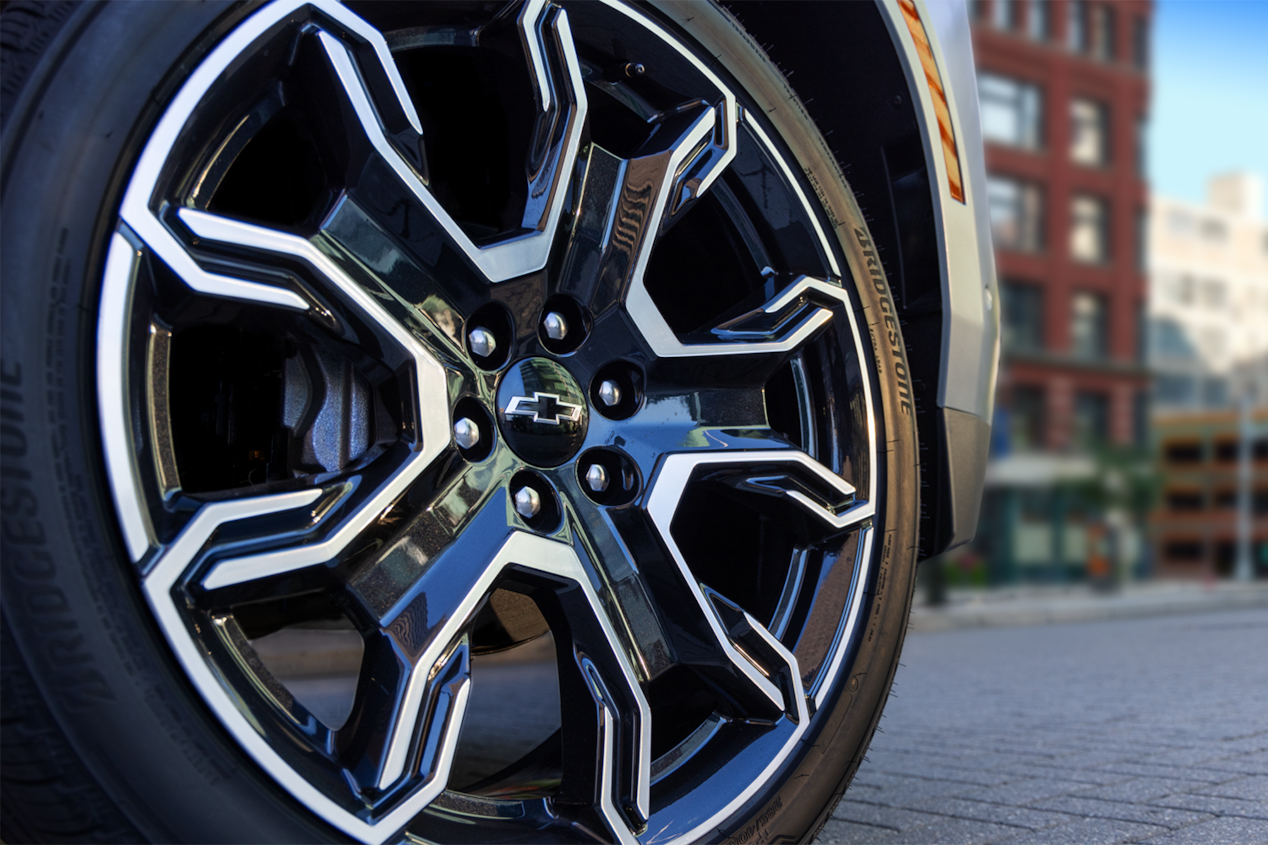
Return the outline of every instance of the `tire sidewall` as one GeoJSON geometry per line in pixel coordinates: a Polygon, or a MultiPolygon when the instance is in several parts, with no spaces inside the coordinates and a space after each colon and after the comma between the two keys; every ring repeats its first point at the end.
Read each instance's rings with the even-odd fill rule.
{"type": "Polygon", "coordinates": [[[823,209],[828,236],[838,242],[861,307],[857,315],[863,344],[871,346],[872,366],[862,365],[872,382],[877,439],[878,507],[872,566],[857,632],[858,645],[852,660],[844,665],[802,741],[802,747],[767,786],[717,829],[720,840],[733,843],[807,842],[817,834],[862,761],[889,693],[907,625],[915,582],[920,495],[917,435],[905,352],[892,295],[863,215],[827,143],[784,76],[731,14],[716,5],[686,0],[650,0],[656,11],[702,51],[717,58],[711,69],[730,79],[751,98],[792,156],[823,209]]]}
{"type": "Polygon", "coordinates": [[[113,3],[69,21],[71,46],[60,54],[43,56],[5,130],[5,181],[0,208],[0,320],[0,396],[3,400],[2,578],[4,615],[22,659],[54,720],[75,752],[117,808],[152,841],[323,841],[336,835],[275,787],[225,734],[190,688],[141,600],[133,568],[125,554],[103,468],[96,407],[95,336],[104,247],[116,223],[121,191],[141,145],[165,104],[202,55],[251,8],[227,2],[161,3],[113,3]]]}

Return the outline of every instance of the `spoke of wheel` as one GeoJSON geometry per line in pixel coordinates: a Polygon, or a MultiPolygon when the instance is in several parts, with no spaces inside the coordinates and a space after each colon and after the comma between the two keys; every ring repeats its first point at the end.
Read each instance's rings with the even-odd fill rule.
{"type": "MultiPolygon", "coordinates": [[[[584,766],[567,765],[570,794],[583,796],[584,805],[601,803],[595,782],[596,764],[618,766],[609,797],[618,806],[631,809],[636,825],[647,819],[649,796],[650,714],[634,671],[599,596],[572,546],[517,530],[507,531],[505,489],[498,489],[472,521],[455,530],[450,544],[434,557],[429,557],[405,537],[380,559],[399,579],[413,574],[407,591],[394,601],[369,587],[384,587],[384,579],[362,579],[352,584],[354,594],[367,610],[377,614],[383,637],[372,648],[377,671],[374,684],[362,683],[350,720],[337,742],[352,758],[368,761],[357,769],[359,782],[385,790],[411,771],[410,759],[418,746],[440,748],[437,759],[447,759],[447,745],[457,741],[457,710],[443,737],[432,736],[433,727],[417,728],[435,694],[431,691],[449,650],[466,629],[498,581],[512,569],[520,573],[519,579],[541,575],[553,581],[568,632],[559,632],[585,644],[588,657],[600,670],[620,707],[618,724],[629,725],[616,740],[616,755],[600,757],[598,734],[573,724],[591,741],[566,744],[566,752],[590,761],[584,766]]],[[[582,664],[561,661],[561,683],[582,664]]],[[[608,822],[626,825],[617,817],[608,822]]],[[[422,525],[420,535],[431,533],[422,525]]]]}
{"type": "Polygon", "coordinates": [[[839,533],[874,515],[874,507],[851,484],[799,450],[788,450],[728,453],[702,452],[669,455],[664,461],[649,494],[647,510],[663,536],[672,543],[668,535],[670,525],[682,494],[696,470],[717,467],[735,468],[733,484],[754,493],[785,499],[797,506],[829,532],[839,533]]]}
{"type": "MultiPolygon", "coordinates": [[[[858,499],[854,487],[797,449],[742,452],[686,452],[666,457],[652,482],[645,510],[678,572],[674,583],[688,590],[714,644],[726,656],[734,670],[751,685],[752,690],[735,689],[737,699],[751,699],[755,690],[779,711],[795,713],[798,703],[787,699],[790,680],[777,684],[772,676],[784,666],[786,654],[795,675],[796,661],[761,624],[694,577],[670,529],[684,491],[698,471],[728,468],[720,480],[745,493],[783,500],[804,513],[823,536],[838,534],[872,515],[873,503],[858,499]]],[[[695,614],[686,602],[675,608],[675,621],[681,625],[695,614]]],[[[673,586],[657,594],[673,594],[673,586]]]]}
{"type": "Polygon", "coordinates": [[[345,519],[336,532],[320,542],[264,554],[222,561],[209,573],[204,585],[209,590],[330,561],[370,523],[373,519],[406,490],[422,471],[449,446],[451,436],[445,403],[433,399],[447,395],[447,380],[444,368],[414,336],[384,310],[383,306],[309,241],[301,237],[191,209],[181,209],[179,218],[194,234],[203,239],[276,256],[283,256],[304,262],[412,356],[417,377],[418,416],[420,444],[370,499],[345,519]]]}
{"type": "Polygon", "coordinates": [[[717,107],[700,106],[669,118],[658,128],[647,149],[627,161],[593,145],[582,190],[577,222],[560,277],[560,287],[597,309],[605,303],[625,301],[641,331],[659,354],[658,331],[672,334],[642,286],[642,275],[672,198],[698,195],[708,183],[705,177],[716,177],[730,160],[732,154],[713,155],[713,139],[720,123],[728,139],[733,135],[725,121],[735,113],[730,100],[717,107]],[[650,305],[653,314],[642,313],[650,305]]]}
{"type": "Polygon", "coordinates": [[[646,681],[658,674],[674,662],[676,658],[671,641],[663,627],[657,611],[641,575],[641,562],[647,559],[640,544],[637,554],[629,543],[647,544],[638,524],[630,524],[626,513],[581,506],[578,511],[577,529],[581,550],[590,560],[603,582],[599,592],[614,628],[622,638],[640,681],[646,681]],[[624,536],[613,518],[621,520],[630,536],[624,536]]]}
{"type": "Polygon", "coordinates": [[[436,659],[426,664],[405,652],[391,632],[383,632],[367,640],[354,703],[347,724],[337,732],[335,746],[352,776],[365,792],[388,789],[410,772],[417,772],[425,797],[420,800],[424,805],[445,789],[463,719],[470,686],[469,646],[465,636],[448,645],[436,659]]]}
{"type": "Polygon", "coordinates": [[[567,186],[579,148],[587,107],[580,69],[566,13],[541,0],[527,3],[519,18],[520,33],[526,47],[539,103],[538,126],[550,128],[546,146],[533,152],[527,175],[530,200],[522,221],[527,232],[492,246],[477,246],[425,186],[415,170],[386,137],[381,119],[363,84],[352,51],[330,33],[320,32],[318,36],[367,139],[404,185],[490,282],[500,282],[544,268],[562,211],[567,186]]]}
{"type": "Polygon", "coordinates": [[[796,348],[832,320],[832,309],[848,304],[844,289],[825,280],[803,275],[761,307],[724,322],[711,331],[722,341],[742,341],[747,352],[784,351],[796,348]]]}
{"type": "Polygon", "coordinates": [[[712,389],[648,396],[644,406],[634,418],[621,424],[620,431],[632,450],[641,442],[649,443],[660,453],[702,449],[706,450],[730,448],[781,448],[789,445],[769,428],[762,388],[743,387],[712,389]]]}
{"type": "Polygon", "coordinates": [[[323,14],[355,33],[383,62],[381,73],[401,101],[397,108],[402,109],[414,127],[418,127],[418,117],[404,96],[404,85],[390,58],[381,36],[343,5],[327,0],[281,0],[262,9],[225,39],[199,66],[183,86],[155,128],[139,159],[120,209],[120,217],[152,251],[192,289],[203,294],[306,311],[310,304],[294,292],[273,286],[209,272],[199,266],[150,208],[159,175],[177,138],[205,94],[239,56],[250,47],[256,36],[308,3],[320,9],[323,14]]]}

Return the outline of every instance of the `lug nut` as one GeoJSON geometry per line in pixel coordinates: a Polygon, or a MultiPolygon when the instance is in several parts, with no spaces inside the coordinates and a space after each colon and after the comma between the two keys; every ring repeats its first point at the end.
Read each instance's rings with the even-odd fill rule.
{"type": "Polygon", "coordinates": [[[478,425],[469,418],[464,417],[456,421],[453,428],[456,442],[463,450],[470,450],[480,442],[481,434],[478,425]]]}
{"type": "Polygon", "coordinates": [[[600,493],[607,489],[609,482],[608,475],[605,468],[601,464],[595,463],[588,468],[585,478],[588,485],[593,492],[600,493]]]}
{"type": "Polygon", "coordinates": [[[539,513],[541,508],[541,500],[537,491],[527,486],[523,486],[515,493],[514,500],[516,512],[525,519],[531,519],[539,513]]]}
{"type": "Polygon", "coordinates": [[[552,311],[547,313],[543,319],[543,327],[548,337],[553,340],[559,341],[564,339],[568,332],[568,327],[567,322],[563,315],[557,312],[552,311]]]}
{"type": "Polygon", "coordinates": [[[621,400],[621,391],[619,386],[612,380],[605,380],[599,385],[598,394],[600,399],[607,407],[615,407],[621,400]]]}
{"type": "Polygon", "coordinates": [[[495,337],[487,328],[477,327],[469,331],[468,338],[471,350],[475,355],[485,358],[490,357],[495,352],[497,345],[495,337]]]}

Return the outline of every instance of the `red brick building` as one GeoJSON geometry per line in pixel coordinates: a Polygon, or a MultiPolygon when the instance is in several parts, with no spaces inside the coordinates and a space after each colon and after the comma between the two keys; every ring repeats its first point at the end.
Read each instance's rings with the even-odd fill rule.
{"type": "Polygon", "coordinates": [[[1143,360],[1143,318],[1146,295],[1143,253],[1147,190],[1144,174],[1144,132],[1148,115],[1152,0],[980,0],[970,3],[1002,306],[1004,351],[999,400],[1007,452],[1027,451],[1090,452],[1100,445],[1140,442],[1145,424],[1149,383],[1143,360]]]}

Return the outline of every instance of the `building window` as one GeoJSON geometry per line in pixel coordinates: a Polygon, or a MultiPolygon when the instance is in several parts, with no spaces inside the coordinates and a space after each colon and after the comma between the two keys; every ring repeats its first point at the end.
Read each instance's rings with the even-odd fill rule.
{"type": "Polygon", "coordinates": [[[1087,3],[1083,0],[1072,0],[1067,6],[1067,44],[1070,50],[1076,53],[1084,53],[1087,49],[1087,3]]]}
{"type": "Polygon", "coordinates": [[[1201,221],[1200,228],[1200,234],[1203,239],[1213,243],[1222,243],[1227,239],[1228,233],[1227,225],[1223,221],[1212,218],[1206,218],[1201,221]]]}
{"type": "Polygon", "coordinates": [[[1106,299],[1102,296],[1086,292],[1082,292],[1074,294],[1071,307],[1071,352],[1075,357],[1092,360],[1104,358],[1106,353],[1107,323],[1107,312],[1106,299]]]}
{"type": "Polygon", "coordinates": [[[1011,31],[1015,29],[1016,21],[1016,12],[1014,0],[993,0],[992,7],[992,23],[995,28],[1005,31],[1011,31]]]}
{"type": "Polygon", "coordinates": [[[1033,40],[1042,42],[1048,40],[1050,28],[1049,18],[1050,8],[1048,0],[1030,0],[1027,10],[1027,34],[1033,40]]]}
{"type": "Polygon", "coordinates": [[[1070,118],[1072,130],[1070,152],[1071,160],[1077,163],[1093,166],[1102,166],[1108,162],[1108,111],[1104,104],[1089,99],[1076,97],[1071,102],[1070,118]]]}
{"type": "Polygon", "coordinates": [[[1043,448],[1044,422],[1047,416],[1044,404],[1044,390],[1039,386],[1018,385],[1012,389],[1012,402],[1009,432],[1011,448],[1016,451],[1035,451],[1043,448]]]}
{"type": "Polygon", "coordinates": [[[1168,231],[1171,235],[1179,237],[1186,237],[1192,234],[1194,226],[1194,221],[1192,216],[1185,211],[1178,209],[1172,209],[1167,216],[1167,225],[1168,231]]]}
{"type": "Polygon", "coordinates": [[[1101,61],[1110,62],[1115,59],[1116,19],[1114,9],[1107,4],[1099,4],[1091,8],[1091,24],[1090,31],[1092,51],[1093,56],[1101,61]]]}
{"type": "Polygon", "coordinates": [[[1216,377],[1210,377],[1203,382],[1203,404],[1208,408],[1216,409],[1226,407],[1229,403],[1229,393],[1227,380],[1216,377]]]}
{"type": "Polygon", "coordinates": [[[978,80],[983,136],[987,140],[1025,149],[1037,149],[1041,146],[1042,93],[1036,85],[983,71],[978,80]]]}
{"type": "Polygon", "coordinates": [[[1174,511],[1200,511],[1203,507],[1203,495],[1201,489],[1187,488],[1174,488],[1167,490],[1165,496],[1165,501],[1168,509],[1174,511]]]}
{"type": "Polygon", "coordinates": [[[1201,346],[1205,353],[1203,357],[1207,360],[1223,358],[1226,347],[1226,330],[1218,328],[1208,328],[1203,333],[1201,346]]]}
{"type": "Polygon", "coordinates": [[[1035,352],[1043,349],[1043,290],[1036,285],[1006,281],[1001,284],[1002,346],[1009,351],[1035,352]]]}
{"type": "MultiPolygon", "coordinates": [[[[1202,286],[1202,294],[1203,304],[1207,307],[1214,310],[1223,310],[1228,304],[1228,290],[1226,284],[1218,279],[1207,279],[1202,286]]],[[[1223,337],[1223,331],[1220,336],[1223,337]]]]}
{"type": "Polygon", "coordinates": [[[1149,62],[1149,28],[1148,21],[1142,17],[1135,17],[1133,21],[1132,46],[1133,54],[1133,62],[1136,68],[1142,71],[1147,71],[1149,62]]]}
{"type": "Polygon", "coordinates": [[[1196,283],[1193,277],[1187,274],[1179,276],[1175,281],[1174,290],[1174,298],[1178,303],[1188,305],[1194,302],[1196,287],[1196,283]]]}
{"type": "Polygon", "coordinates": [[[1072,198],[1070,238],[1070,254],[1073,259],[1086,263],[1105,263],[1108,259],[1108,218],[1105,202],[1098,198],[1086,195],[1076,195],[1072,198]]]}
{"type": "Polygon", "coordinates": [[[1037,185],[1004,177],[990,176],[988,180],[988,196],[993,240],[996,247],[1015,251],[1038,252],[1042,247],[1042,192],[1037,185]]]}
{"type": "Polygon", "coordinates": [[[1093,451],[1108,442],[1108,397],[1105,393],[1090,391],[1076,391],[1074,406],[1073,433],[1074,445],[1081,450],[1093,451]]]}
{"type": "Polygon", "coordinates": [[[1188,407],[1194,404],[1196,393],[1196,384],[1193,376],[1179,374],[1158,374],[1156,381],[1156,399],[1159,404],[1174,407],[1188,407]]]}
{"type": "Polygon", "coordinates": [[[1190,465],[1202,463],[1205,458],[1203,446],[1200,440],[1183,439],[1167,440],[1163,445],[1163,452],[1165,463],[1179,465],[1190,465]]]}
{"type": "Polygon", "coordinates": [[[1154,358],[1178,361],[1194,360],[1198,357],[1195,346],[1179,323],[1169,318],[1158,318],[1153,321],[1151,328],[1151,344],[1154,358]]]}

